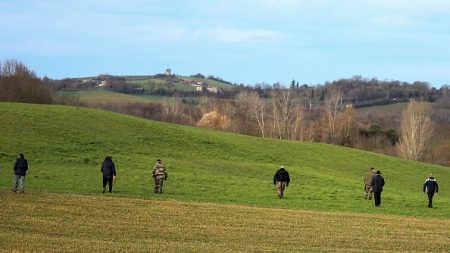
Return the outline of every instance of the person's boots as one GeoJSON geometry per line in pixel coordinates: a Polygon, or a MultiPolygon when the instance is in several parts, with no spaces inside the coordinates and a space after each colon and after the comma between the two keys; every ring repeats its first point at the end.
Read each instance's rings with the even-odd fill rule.
{"type": "Polygon", "coordinates": [[[102,193],[103,195],[106,191],[106,187],[104,187],[102,193]]]}

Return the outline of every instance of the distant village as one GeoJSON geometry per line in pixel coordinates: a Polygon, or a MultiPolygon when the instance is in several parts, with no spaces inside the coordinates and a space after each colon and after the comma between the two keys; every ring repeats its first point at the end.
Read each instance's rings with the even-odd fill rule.
{"type": "MultiPolygon", "coordinates": [[[[222,91],[220,87],[213,86],[202,80],[195,80],[184,78],[180,78],[173,74],[171,69],[169,68],[165,70],[164,74],[157,74],[153,76],[148,76],[151,77],[161,79],[165,79],[173,82],[174,83],[181,83],[192,86],[194,87],[196,92],[219,93],[222,91]]],[[[73,85],[69,85],[68,89],[74,89],[79,86],[75,83],[81,84],[79,83],[85,84],[88,86],[100,87],[105,88],[110,87],[112,83],[120,81],[125,81],[125,77],[109,75],[110,74],[101,74],[96,77],[73,80],[73,85]]],[[[137,92],[144,92],[144,87],[140,86],[132,88],[137,92]]],[[[194,79],[205,79],[205,77],[197,76],[190,76],[194,79]]]]}

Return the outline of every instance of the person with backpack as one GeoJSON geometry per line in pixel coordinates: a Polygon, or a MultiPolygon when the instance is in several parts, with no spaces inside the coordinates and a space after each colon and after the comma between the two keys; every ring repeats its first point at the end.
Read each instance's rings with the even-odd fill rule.
{"type": "Polygon", "coordinates": [[[106,186],[108,183],[109,189],[109,193],[112,193],[113,181],[116,177],[116,171],[114,163],[111,156],[107,156],[104,160],[102,165],[101,170],[103,177],[103,189],[102,193],[105,193],[106,191],[106,186]]]}
{"type": "Polygon", "coordinates": [[[290,180],[289,173],[285,170],[284,166],[281,166],[279,170],[277,170],[273,178],[273,182],[277,189],[277,193],[279,197],[280,198],[284,198],[284,192],[285,188],[289,186],[290,180]]]}
{"type": "Polygon", "coordinates": [[[439,190],[438,184],[435,178],[433,177],[432,173],[430,173],[428,178],[426,179],[424,184],[423,186],[423,190],[424,194],[426,192],[428,196],[428,206],[429,208],[433,208],[433,206],[432,201],[435,194],[435,193],[438,194],[438,190],[439,190]]]}
{"type": "Polygon", "coordinates": [[[157,162],[154,167],[152,172],[152,176],[154,180],[155,185],[154,186],[154,193],[157,193],[162,194],[163,192],[163,187],[164,181],[166,181],[168,177],[167,171],[165,167],[160,159],[158,159],[157,162]]]}
{"type": "Polygon", "coordinates": [[[28,169],[28,165],[27,161],[24,157],[24,153],[20,153],[18,158],[16,160],[13,167],[15,175],[15,178],[13,187],[12,192],[16,193],[19,182],[20,182],[21,188],[21,193],[25,193],[25,177],[27,173],[28,169]]]}
{"type": "Polygon", "coordinates": [[[378,170],[373,178],[372,177],[371,185],[373,188],[374,197],[375,201],[375,205],[376,207],[380,206],[381,202],[381,192],[383,191],[383,187],[385,184],[384,178],[381,176],[381,172],[378,170]]]}

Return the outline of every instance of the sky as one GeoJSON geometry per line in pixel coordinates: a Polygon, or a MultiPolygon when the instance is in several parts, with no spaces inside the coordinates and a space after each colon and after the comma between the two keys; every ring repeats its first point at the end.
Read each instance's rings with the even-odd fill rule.
{"type": "Polygon", "coordinates": [[[102,74],[123,75],[151,75],[162,73],[168,68],[176,75],[191,75],[199,73],[219,77],[227,81],[251,85],[279,83],[289,85],[293,79],[302,84],[314,85],[357,75],[382,80],[425,81],[436,87],[450,83],[450,1],[444,0],[214,0],[129,0],[125,1],[111,0],[0,0],[0,61],[15,59],[22,62],[41,77],[46,76],[56,79],[91,76],[102,74]]]}

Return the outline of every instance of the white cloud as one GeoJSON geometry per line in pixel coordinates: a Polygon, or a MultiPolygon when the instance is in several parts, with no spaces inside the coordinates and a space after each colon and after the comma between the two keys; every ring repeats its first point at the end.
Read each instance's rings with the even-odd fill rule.
{"type": "Polygon", "coordinates": [[[406,11],[412,11],[421,13],[428,12],[433,12],[437,11],[442,12],[450,12],[450,2],[446,0],[394,0],[396,1],[388,0],[368,0],[360,1],[354,0],[346,1],[352,3],[361,2],[369,8],[381,9],[382,10],[394,10],[399,12],[406,11]]]}
{"type": "Polygon", "coordinates": [[[284,41],[290,37],[288,34],[281,32],[271,30],[259,29],[242,29],[224,28],[221,27],[217,28],[198,30],[194,32],[196,38],[200,38],[204,36],[212,40],[220,42],[231,43],[239,43],[262,42],[269,42],[284,41]]]}

